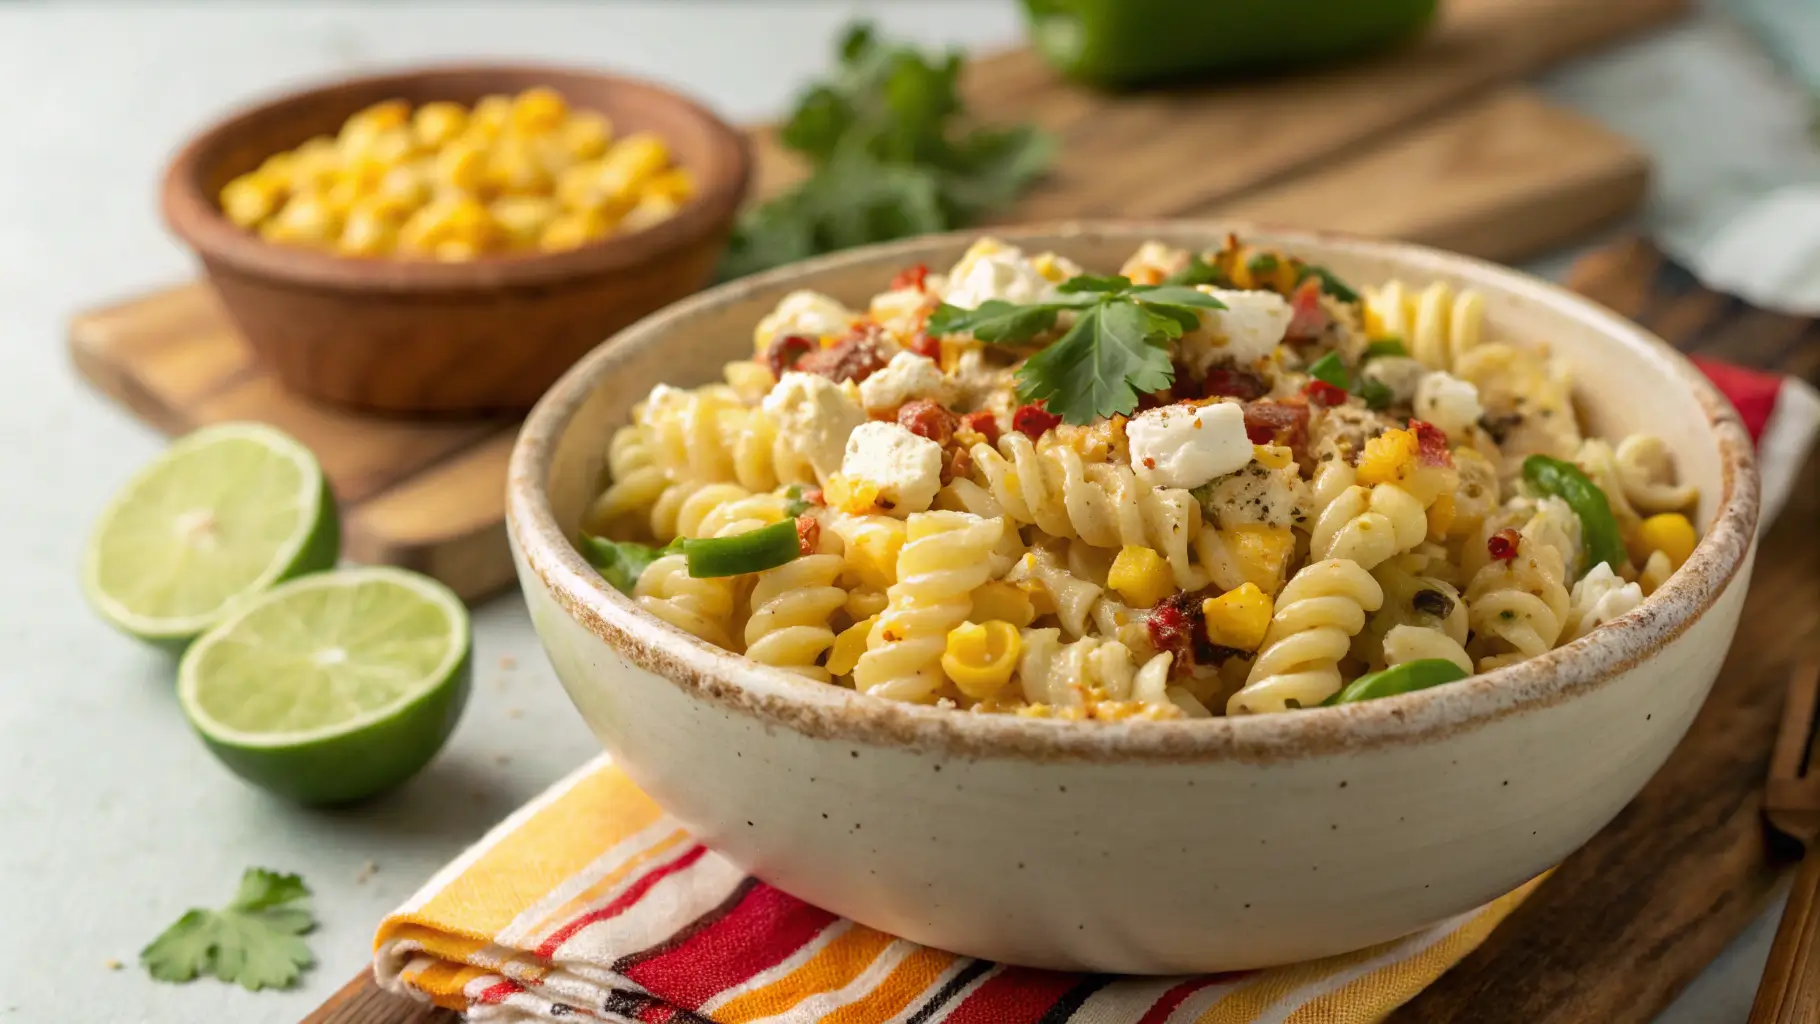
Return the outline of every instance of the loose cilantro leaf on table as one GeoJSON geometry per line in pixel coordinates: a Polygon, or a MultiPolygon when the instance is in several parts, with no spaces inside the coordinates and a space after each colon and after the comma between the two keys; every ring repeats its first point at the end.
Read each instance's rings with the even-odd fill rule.
{"type": "Polygon", "coordinates": [[[970,333],[977,340],[996,343],[1027,343],[1054,329],[1063,310],[1075,313],[1075,319],[1060,338],[1027,359],[1017,373],[1017,397],[1025,403],[1040,403],[1067,423],[1086,424],[1098,418],[1135,411],[1140,395],[1169,388],[1175,375],[1166,344],[1198,326],[1201,309],[1226,309],[1219,299],[1190,287],[1177,285],[1135,286],[1126,278],[1080,275],[1061,284],[1054,301],[1024,305],[992,299],[969,311],[942,303],[928,318],[924,329],[937,336],[970,333]]]}
{"type": "Polygon", "coordinates": [[[779,131],[780,142],[809,161],[811,173],[804,182],[742,216],[720,271],[723,280],[822,253],[877,241],[961,227],[1007,205],[1048,166],[1054,150],[1053,140],[1029,125],[961,130],[965,109],[956,86],[963,59],[954,51],[938,57],[879,39],[867,24],[849,28],[838,47],[839,62],[828,78],[810,87],[779,131]]]}
{"type": "Polygon", "coordinates": [[[140,952],[141,963],[155,980],[178,983],[206,974],[251,990],[292,987],[314,960],[302,937],[316,924],[306,904],[310,892],[297,874],[280,874],[257,867],[246,870],[232,900],[223,910],[191,909],[140,952]]]}

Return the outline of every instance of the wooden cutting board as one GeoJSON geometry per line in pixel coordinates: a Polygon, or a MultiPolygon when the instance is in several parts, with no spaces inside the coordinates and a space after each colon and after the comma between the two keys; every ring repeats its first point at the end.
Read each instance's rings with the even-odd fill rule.
{"type": "MultiPolygon", "coordinates": [[[[1655,1018],[1702,968],[1764,908],[1793,851],[1770,840],[1761,821],[1761,793],[1785,684],[1794,663],[1813,655],[1814,631],[1820,624],[1820,550],[1820,453],[1814,454],[1774,528],[1764,537],[1739,631],[1716,686],[1683,742],[1643,792],[1603,831],[1573,855],[1472,954],[1391,1018],[1393,1024],[1645,1024],[1655,1018]]],[[[1651,328],[1685,351],[1820,381],[1820,322],[1769,313],[1704,289],[1643,242],[1630,242],[1584,258],[1569,279],[1575,288],[1651,328]]],[[[455,1024],[457,1015],[384,993],[364,970],[303,1024],[455,1024]]]]}
{"type": "MultiPolygon", "coordinates": [[[[1056,133],[1062,144],[1055,172],[1001,222],[1084,216],[1230,216],[1417,240],[1508,261],[1566,242],[1632,209],[1644,193],[1645,157],[1613,133],[1504,82],[1547,63],[1681,14],[1687,0],[1455,0],[1435,33],[1405,52],[1308,76],[1110,98],[1058,81],[1031,53],[1016,51],[978,60],[969,67],[964,89],[972,105],[989,121],[1031,120],[1056,133]]],[[[252,359],[205,285],[195,282],[80,314],[70,326],[72,362],[90,382],[152,425],[171,435],[225,419],[261,419],[294,434],[316,451],[343,505],[346,559],[398,565],[429,573],[472,600],[505,586],[512,578],[503,525],[503,482],[515,424],[498,420],[430,423],[378,419],[311,404],[287,394],[252,359]]],[[[777,189],[798,171],[763,129],[756,130],[760,194],[777,189]]]]}

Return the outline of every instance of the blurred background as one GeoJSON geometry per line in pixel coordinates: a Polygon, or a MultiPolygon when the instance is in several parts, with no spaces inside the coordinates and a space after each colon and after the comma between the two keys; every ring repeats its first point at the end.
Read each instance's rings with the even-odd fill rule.
{"type": "MultiPolygon", "coordinates": [[[[1029,23],[1015,0],[598,0],[586,3],[494,2],[74,3],[0,2],[0,435],[6,438],[0,520],[11,552],[0,575],[0,778],[0,1020],[287,1021],[298,1019],[361,967],[376,920],[487,827],[598,750],[549,672],[515,593],[476,604],[477,676],[467,715],[445,753],[406,788],[354,809],[308,813],[273,801],[215,768],[170,699],[167,661],[119,639],[82,610],[73,572],[90,518],[125,477],[161,449],[165,439],[77,378],[62,343],[76,313],[192,279],[195,260],[159,221],[157,183],[178,144],[240,104],[320,80],[437,60],[521,59],[617,70],[682,89],[739,126],[778,120],[809,81],[828,75],[842,27],[862,17],[893,41],[983,55],[1025,43],[1029,23]],[[319,965],[295,992],[254,995],[226,985],[154,986],[131,964],[139,947],[181,907],[208,903],[249,862],[305,872],[317,893],[319,965]]],[[[1636,4],[1636,25],[1527,65],[1521,49],[1548,35],[1547,26],[1513,42],[1507,74],[1629,148],[1578,182],[1598,201],[1560,230],[1485,247],[1485,253],[1558,278],[1577,255],[1640,231],[1705,282],[1785,313],[1820,313],[1820,154],[1811,131],[1820,83],[1820,9],[1810,0],[1707,0],[1693,4],[1636,4]]],[[[1055,85],[1044,110],[1070,110],[1051,177],[1028,198],[1047,215],[1124,213],[1123,206],[1069,210],[1099,118],[1141,113],[1148,132],[1167,135],[1190,101],[1055,85]]],[[[1678,1024],[1744,1018],[1774,923],[1769,918],[1744,935],[1661,1019],[1678,1024]]],[[[1274,145],[1275,122],[1190,138],[1213,168],[1274,145]]],[[[1023,93],[971,97],[1000,121],[1031,119],[1050,78],[1024,78],[1023,93]]],[[[1220,202],[1169,209],[1142,201],[1166,183],[1138,179],[1124,186],[1139,213],[1219,212],[1220,202]]],[[[1460,202],[1521,211],[1530,194],[1500,195],[1496,174],[1460,202]]],[[[1471,248],[1467,214],[1452,211],[1431,240],[1471,248]]],[[[767,150],[762,182],[791,178],[790,160],[767,150]]],[[[1500,136],[1466,135],[1496,170],[1500,136]]],[[[1379,166],[1373,187],[1393,196],[1403,179],[1379,166]]],[[[1298,174],[1320,172],[1330,158],[1316,152],[1298,174]]],[[[1118,42],[1140,56],[1162,41],[1118,42]]],[[[1523,0],[1493,1],[1475,7],[1514,10],[1523,0]]],[[[1268,198],[1267,181],[1238,191],[1268,198]]],[[[1621,16],[1633,0],[1607,0],[1621,16]]]]}

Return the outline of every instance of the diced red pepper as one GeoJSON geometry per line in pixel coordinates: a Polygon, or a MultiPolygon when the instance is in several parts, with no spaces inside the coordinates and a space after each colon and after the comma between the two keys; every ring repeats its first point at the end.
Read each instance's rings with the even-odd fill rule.
{"type": "Polygon", "coordinates": [[[1346,390],[1329,382],[1316,379],[1312,379],[1303,386],[1302,391],[1313,403],[1328,407],[1344,404],[1349,396],[1346,390]]]}
{"type": "Polygon", "coordinates": [[[1518,555],[1522,536],[1514,528],[1505,528],[1494,533],[1487,541],[1488,553],[1492,559],[1508,563],[1514,560],[1518,555]]]}
{"type": "Polygon", "coordinates": [[[960,422],[956,415],[935,401],[926,398],[912,400],[903,404],[897,411],[896,422],[912,433],[946,446],[960,422]]]}
{"type": "Polygon", "coordinates": [[[797,333],[776,337],[765,352],[765,361],[774,378],[781,379],[784,373],[794,368],[802,358],[817,348],[816,340],[797,333]]]}
{"type": "Polygon", "coordinates": [[[1290,340],[1306,340],[1319,337],[1326,329],[1329,323],[1329,316],[1320,301],[1321,291],[1321,282],[1319,278],[1311,275],[1301,281],[1288,300],[1293,314],[1284,337],[1290,340]]]}
{"type": "Polygon", "coordinates": [[[941,352],[940,340],[919,329],[911,338],[907,349],[915,354],[934,360],[939,360],[941,352]]]}
{"type": "Polygon", "coordinates": [[[1428,422],[1411,419],[1408,424],[1418,441],[1418,458],[1421,463],[1428,466],[1451,467],[1453,463],[1448,438],[1444,431],[1428,422]]]}
{"type": "Polygon", "coordinates": [[[1000,431],[995,415],[989,411],[981,410],[966,414],[961,418],[962,426],[983,436],[988,444],[996,446],[1000,436],[1000,431]]]}
{"type": "Polygon", "coordinates": [[[796,518],[795,523],[798,539],[799,553],[804,556],[815,554],[818,548],[821,530],[820,521],[815,517],[804,513],[796,518]]]}
{"type": "Polygon", "coordinates": [[[1043,434],[1061,422],[1061,417],[1051,413],[1040,404],[1021,405],[1014,411],[1012,422],[1013,429],[1024,434],[1033,441],[1039,440],[1043,434]]]}
{"type": "Polygon", "coordinates": [[[913,287],[920,292],[926,292],[926,280],[929,273],[929,269],[926,264],[918,263],[898,272],[890,281],[889,290],[895,291],[913,287]]]}
{"type": "Polygon", "coordinates": [[[819,488],[813,488],[802,491],[799,499],[811,505],[826,507],[826,502],[823,490],[819,488]]]}
{"type": "Polygon", "coordinates": [[[1223,368],[1213,368],[1208,371],[1203,383],[1203,394],[1208,397],[1236,397],[1245,401],[1256,400],[1269,392],[1269,384],[1260,376],[1248,371],[1223,368]]]}
{"type": "Polygon", "coordinates": [[[1159,603],[1146,614],[1145,624],[1150,641],[1159,652],[1170,651],[1181,661],[1204,632],[1204,618],[1198,593],[1178,592],[1159,603]]]}

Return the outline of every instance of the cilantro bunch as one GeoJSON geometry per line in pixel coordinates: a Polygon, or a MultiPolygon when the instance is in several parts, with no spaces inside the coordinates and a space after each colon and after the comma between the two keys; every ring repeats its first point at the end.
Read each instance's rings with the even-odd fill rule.
{"type": "Polygon", "coordinates": [[[309,891],[299,876],[250,867],[243,875],[232,901],[222,910],[191,909],[140,952],[141,962],[154,979],[167,982],[188,982],[203,974],[256,991],[263,988],[290,989],[314,960],[302,937],[316,924],[308,906],[309,891]]]}
{"type": "Polygon", "coordinates": [[[864,23],[849,27],[838,47],[839,63],[827,80],[815,84],[802,96],[779,136],[784,145],[806,157],[813,173],[793,189],[749,211],[738,224],[719,273],[723,280],[846,247],[962,227],[1009,203],[1049,165],[1054,140],[1029,125],[961,130],[957,126],[965,111],[956,86],[963,59],[952,51],[936,59],[909,46],[887,43],[864,23]]]}
{"type": "Polygon", "coordinates": [[[924,329],[937,336],[968,333],[981,342],[1025,344],[1054,329],[1063,310],[1074,314],[1073,322],[1059,339],[1028,358],[1017,372],[1016,396],[1024,403],[1040,403],[1070,424],[1086,424],[1103,417],[1135,411],[1140,395],[1171,387],[1175,375],[1167,344],[1199,326],[1202,310],[1227,308],[1218,298],[1184,284],[1136,285],[1123,276],[1079,275],[1060,284],[1055,301],[1023,305],[990,299],[971,311],[943,303],[929,317],[924,329]]]}

